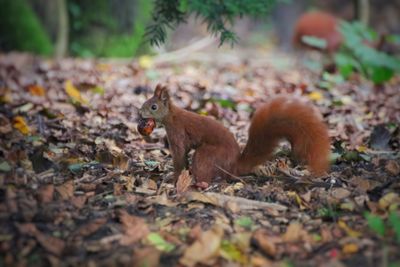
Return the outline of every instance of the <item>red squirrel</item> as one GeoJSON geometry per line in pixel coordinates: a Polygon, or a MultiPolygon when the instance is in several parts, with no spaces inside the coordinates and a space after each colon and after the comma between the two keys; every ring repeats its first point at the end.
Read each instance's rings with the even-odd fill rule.
{"type": "MultiPolygon", "coordinates": [[[[293,46],[302,47],[313,49],[317,49],[301,41],[304,36],[311,36],[326,40],[326,52],[331,53],[335,52],[339,49],[343,42],[343,37],[339,30],[340,19],[329,13],[321,11],[312,11],[301,15],[295,24],[293,36],[293,46]]],[[[393,54],[398,53],[399,49],[397,45],[391,43],[386,40],[388,34],[384,33],[380,33],[379,38],[375,41],[364,40],[364,44],[370,47],[389,54],[393,54]]]]}
{"type": "Polygon", "coordinates": [[[164,125],[166,131],[173,160],[175,183],[183,169],[188,167],[187,155],[191,149],[195,150],[192,161],[191,171],[197,183],[205,182],[209,184],[215,177],[229,178],[229,175],[242,175],[249,174],[254,167],[271,158],[273,152],[281,139],[286,139],[291,143],[294,154],[297,158],[306,162],[312,174],[317,176],[322,175],[326,172],[329,166],[330,141],[326,125],[321,121],[321,117],[313,107],[293,98],[281,96],[272,99],[256,110],[250,124],[248,141],[242,153],[232,133],[220,123],[214,119],[191,112],[178,107],[171,101],[168,90],[165,86],[157,85],[153,96],[144,103],[138,112],[142,118],[150,118],[164,125]]]}
{"type": "Polygon", "coordinates": [[[310,47],[301,40],[305,36],[311,36],[316,37],[322,39],[326,41],[326,51],[330,53],[337,51],[342,43],[342,36],[338,29],[339,23],[339,19],[332,15],[328,13],[321,11],[313,11],[301,15],[297,21],[294,28],[293,41],[293,45],[311,48],[315,47],[310,47]]]}

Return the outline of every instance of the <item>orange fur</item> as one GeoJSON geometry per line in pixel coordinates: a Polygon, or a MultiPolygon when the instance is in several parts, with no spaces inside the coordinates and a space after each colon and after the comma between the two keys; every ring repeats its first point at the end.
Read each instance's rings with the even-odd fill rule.
{"type": "Polygon", "coordinates": [[[273,151],[280,140],[286,139],[291,143],[293,152],[296,157],[304,162],[306,162],[314,175],[322,175],[327,169],[329,165],[330,142],[327,129],[313,108],[297,100],[285,97],[277,97],[259,108],[253,116],[249,131],[249,139],[238,161],[238,173],[243,174],[252,170],[255,166],[260,164],[271,157],[273,151]]]}
{"type": "Polygon", "coordinates": [[[294,154],[301,160],[305,161],[314,175],[322,175],[329,167],[328,158],[330,147],[330,143],[326,126],[321,120],[319,115],[314,108],[295,99],[287,97],[277,97],[260,107],[255,113],[250,126],[248,143],[242,153],[232,133],[216,120],[187,111],[174,105],[170,99],[166,88],[157,87],[155,95],[145,102],[140,110],[141,116],[145,118],[154,118],[164,125],[166,130],[170,148],[173,159],[175,181],[179,176],[182,170],[188,167],[187,155],[191,149],[195,150],[191,170],[197,182],[205,182],[210,183],[212,179],[218,176],[226,178],[228,174],[240,175],[249,173],[253,168],[271,157],[273,151],[280,139],[286,138],[292,145],[294,154]]]}
{"type": "Polygon", "coordinates": [[[320,11],[314,11],[303,14],[297,21],[294,28],[293,40],[294,46],[301,46],[309,48],[313,48],[302,42],[302,36],[311,36],[323,39],[327,42],[327,46],[326,50],[329,52],[333,52],[339,49],[342,42],[342,36],[338,30],[339,21],[336,17],[328,13],[320,11]]]}

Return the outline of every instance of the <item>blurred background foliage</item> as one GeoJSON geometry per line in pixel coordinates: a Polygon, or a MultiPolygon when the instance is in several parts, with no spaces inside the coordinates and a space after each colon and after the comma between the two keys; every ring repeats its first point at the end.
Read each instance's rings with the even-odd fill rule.
{"type": "Polygon", "coordinates": [[[0,0],[0,51],[7,51],[15,50],[30,52],[43,55],[51,55],[55,54],[61,56],[68,55],[82,57],[131,57],[139,53],[147,52],[148,44],[143,41],[145,30],[151,16],[152,6],[152,1],[146,0],[94,0],[90,1],[70,0],[0,0]]]}
{"type": "MultiPolygon", "coordinates": [[[[273,45],[285,50],[291,48],[293,26],[299,16],[307,10],[314,9],[325,10],[344,20],[351,21],[357,16],[357,2],[369,2],[369,25],[379,33],[400,33],[400,18],[398,14],[400,7],[400,0],[352,0],[329,0],[323,1],[305,0],[229,0],[218,2],[211,0],[68,0],[0,0],[0,51],[26,51],[43,55],[60,57],[65,56],[92,57],[132,57],[142,54],[151,53],[150,43],[146,41],[144,34],[147,32],[153,43],[162,44],[161,50],[176,49],[187,45],[192,41],[214,33],[222,41],[238,40],[238,46],[256,45],[261,46],[273,45]],[[380,12],[374,12],[378,7],[380,12]]],[[[343,73],[350,63],[344,61],[342,56],[338,63],[343,63],[343,73]]],[[[388,62],[387,58],[383,61],[388,62]]]]}

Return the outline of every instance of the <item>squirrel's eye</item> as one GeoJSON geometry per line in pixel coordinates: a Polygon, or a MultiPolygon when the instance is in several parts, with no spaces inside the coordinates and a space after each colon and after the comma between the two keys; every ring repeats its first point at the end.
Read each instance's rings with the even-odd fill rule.
{"type": "Polygon", "coordinates": [[[151,107],[152,110],[155,111],[158,109],[158,105],[157,104],[153,104],[151,107]]]}

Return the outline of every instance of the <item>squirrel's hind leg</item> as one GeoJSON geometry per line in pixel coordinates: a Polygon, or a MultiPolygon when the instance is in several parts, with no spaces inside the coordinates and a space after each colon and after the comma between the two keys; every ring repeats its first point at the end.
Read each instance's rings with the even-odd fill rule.
{"type": "Polygon", "coordinates": [[[228,153],[215,146],[204,145],[198,148],[197,148],[194,154],[192,164],[192,172],[197,183],[203,182],[210,183],[217,177],[225,178],[232,170],[232,168],[237,157],[237,153],[231,151],[228,153]]]}
{"type": "Polygon", "coordinates": [[[215,158],[215,149],[210,146],[204,145],[198,148],[197,148],[193,156],[192,167],[192,172],[195,179],[197,183],[205,182],[207,183],[211,183],[214,177],[215,173],[214,163],[216,159],[215,158]]]}

